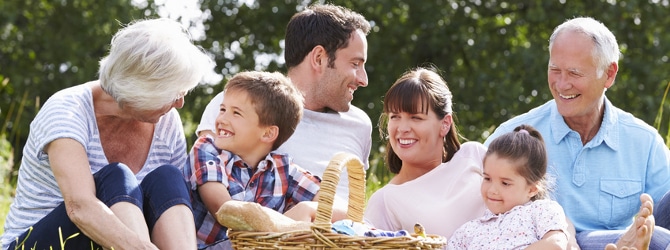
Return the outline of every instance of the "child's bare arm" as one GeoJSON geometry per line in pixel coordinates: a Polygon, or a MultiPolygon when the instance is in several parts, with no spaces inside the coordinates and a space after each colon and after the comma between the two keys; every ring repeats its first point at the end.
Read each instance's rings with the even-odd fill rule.
{"type": "MultiPolygon", "coordinates": [[[[312,201],[306,201],[300,202],[290,209],[285,212],[284,215],[297,221],[305,221],[312,222],[315,220],[316,212],[318,208],[318,202],[319,194],[317,194],[312,201]]],[[[332,210],[332,217],[331,221],[334,222],[347,218],[347,203],[342,201],[335,200],[332,210]]]]}
{"type": "Polygon", "coordinates": [[[542,239],[530,245],[526,249],[530,250],[535,249],[541,250],[546,249],[559,249],[561,250],[568,249],[568,237],[566,233],[560,230],[553,230],[548,232],[544,235],[542,239]]]}
{"type": "Polygon", "coordinates": [[[314,201],[304,201],[300,202],[284,213],[284,215],[294,220],[299,221],[313,222],[315,218],[316,214],[318,203],[314,201]]]}
{"type": "Polygon", "coordinates": [[[208,211],[214,216],[221,206],[226,202],[232,199],[227,189],[223,183],[215,182],[208,182],[198,187],[198,192],[204,203],[208,211]]]}

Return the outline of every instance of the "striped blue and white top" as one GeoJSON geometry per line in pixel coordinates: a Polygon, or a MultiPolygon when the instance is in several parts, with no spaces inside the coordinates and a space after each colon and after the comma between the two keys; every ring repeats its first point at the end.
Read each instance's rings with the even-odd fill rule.
{"type": "MultiPolygon", "coordinates": [[[[49,98],[31,123],[29,135],[23,151],[23,156],[19,172],[15,199],[11,205],[4,227],[4,233],[1,239],[2,249],[7,249],[10,243],[51,211],[63,201],[61,193],[54,176],[47,155],[43,150],[46,145],[59,138],[71,138],[81,143],[87,151],[91,172],[94,173],[109,164],[101,145],[97,123],[95,118],[91,87],[87,84],[82,84],[59,91],[49,98]]],[[[137,180],[141,181],[147,174],[157,167],[168,164],[183,168],[187,161],[186,142],[180,117],[176,109],[172,109],[161,118],[155,127],[152,145],[144,166],[136,175],[137,180]]]]}

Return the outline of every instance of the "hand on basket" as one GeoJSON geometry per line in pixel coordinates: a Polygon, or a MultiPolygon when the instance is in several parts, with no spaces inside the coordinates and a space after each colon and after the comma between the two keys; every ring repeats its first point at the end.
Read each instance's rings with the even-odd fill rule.
{"type": "MultiPolygon", "coordinates": [[[[294,220],[299,221],[314,222],[316,216],[316,212],[318,207],[318,202],[314,201],[304,201],[297,204],[285,212],[284,215],[294,220]]],[[[333,223],[340,220],[347,219],[347,208],[346,203],[337,203],[333,205],[332,218],[333,223]]]]}
{"type": "Polygon", "coordinates": [[[316,216],[316,214],[318,203],[313,201],[304,201],[300,202],[285,212],[284,215],[294,220],[299,221],[313,222],[316,216]]]}

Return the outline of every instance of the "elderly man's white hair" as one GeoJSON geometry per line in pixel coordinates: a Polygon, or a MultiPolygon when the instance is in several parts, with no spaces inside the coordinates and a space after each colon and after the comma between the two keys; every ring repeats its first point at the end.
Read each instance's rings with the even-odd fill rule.
{"type": "Polygon", "coordinates": [[[576,18],[570,19],[556,27],[549,40],[549,50],[550,52],[554,41],[559,34],[563,32],[570,31],[579,32],[584,34],[591,38],[594,44],[593,57],[597,67],[596,77],[601,77],[607,69],[611,63],[618,63],[620,56],[620,50],[616,39],[613,33],[602,23],[590,17],[580,17],[576,18]]]}

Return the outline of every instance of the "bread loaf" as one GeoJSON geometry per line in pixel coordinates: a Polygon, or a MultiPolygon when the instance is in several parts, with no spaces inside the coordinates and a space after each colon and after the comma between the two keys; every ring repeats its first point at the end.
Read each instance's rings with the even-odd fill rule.
{"type": "Polygon", "coordinates": [[[215,217],[220,224],[230,229],[237,231],[272,232],[285,232],[299,230],[309,230],[312,224],[311,222],[296,221],[274,210],[253,202],[248,202],[231,200],[224,203],[217,212],[215,217]]]}

